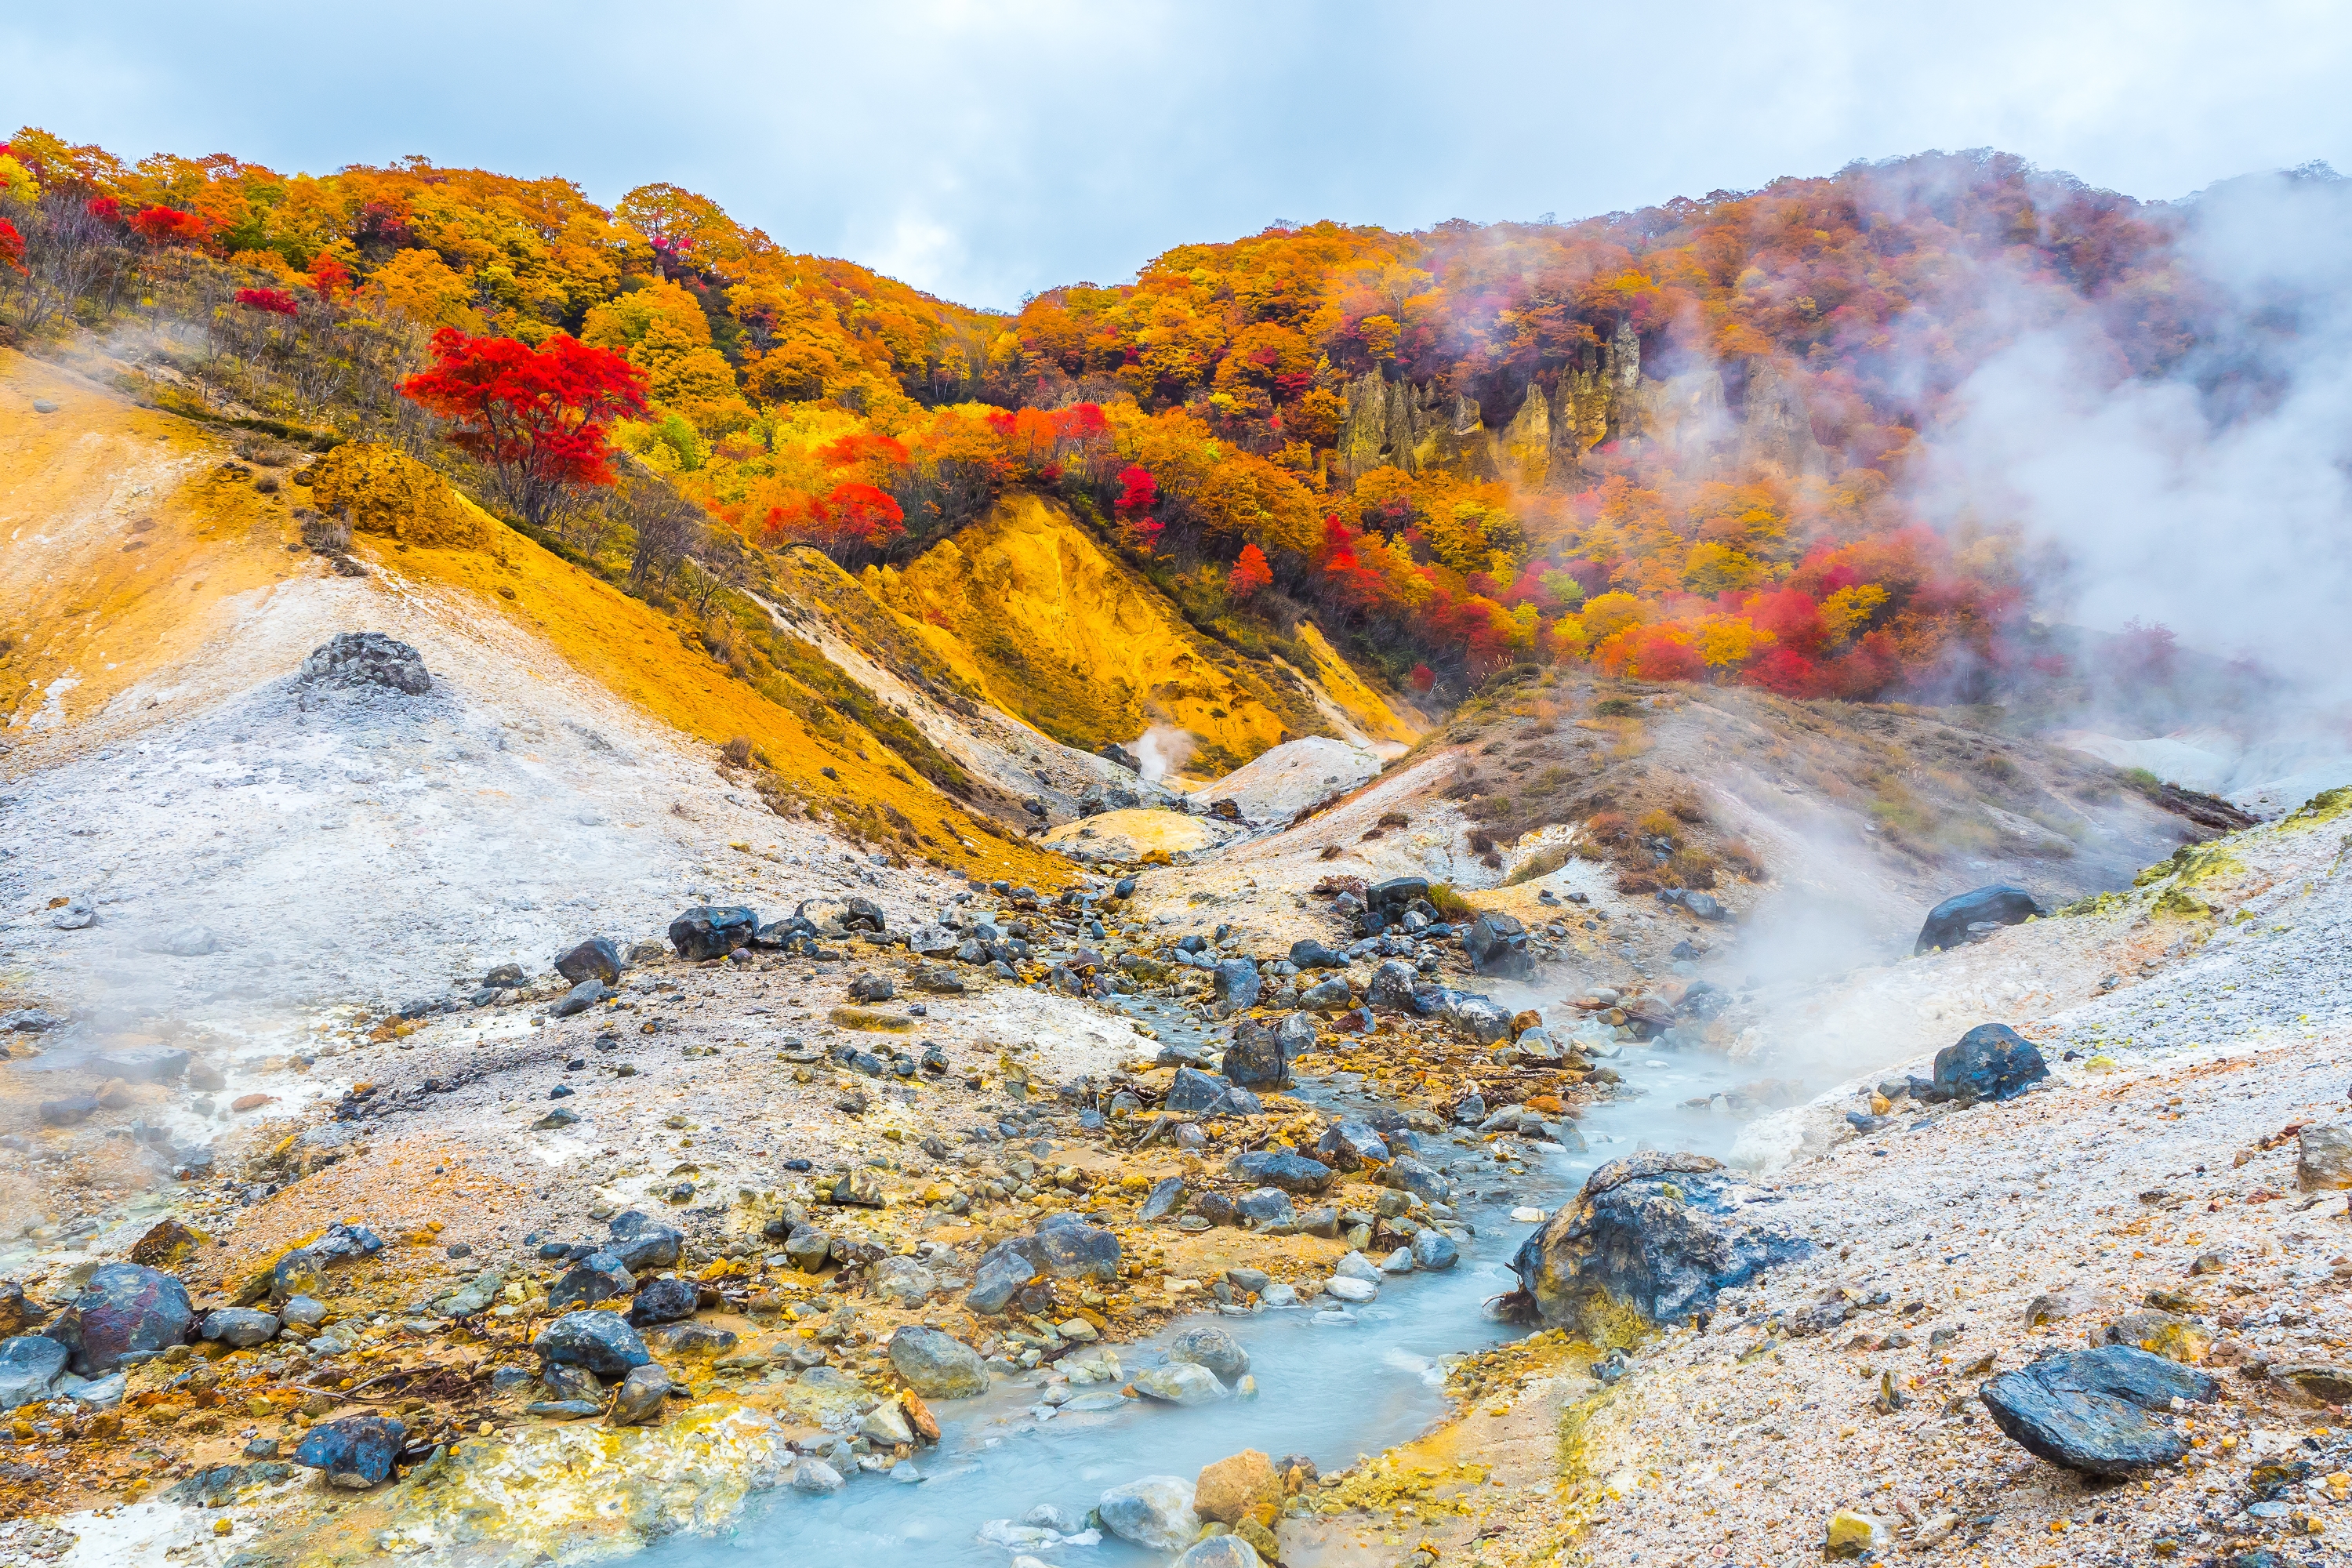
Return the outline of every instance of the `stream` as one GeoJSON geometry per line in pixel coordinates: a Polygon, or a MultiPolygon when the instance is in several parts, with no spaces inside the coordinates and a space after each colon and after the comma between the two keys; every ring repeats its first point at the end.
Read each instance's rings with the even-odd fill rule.
{"type": "MultiPolygon", "coordinates": [[[[646,1554],[660,1568],[841,1563],[866,1568],[1006,1567],[1013,1551],[980,1542],[982,1527],[1049,1503],[1082,1520],[1107,1489],[1154,1474],[1192,1478],[1205,1465],[1245,1448],[1307,1456],[1327,1471],[1418,1436],[1444,1414],[1443,1359],[1515,1338],[1529,1331],[1484,1318],[1483,1302],[1514,1287],[1508,1260],[1532,1227],[1507,1217],[1518,1204],[1550,1210],[1569,1199],[1591,1168],[1645,1145],[1726,1154],[1744,1119],[1684,1108],[1683,1102],[1757,1077],[1757,1065],[1633,1041],[1612,1064],[1641,1094],[1592,1106],[1576,1124],[1591,1147],[1584,1153],[1523,1141],[1525,1171],[1513,1172],[1467,1150],[1443,1144],[1458,1193],[1457,1214],[1476,1229],[1454,1269],[1395,1278],[1347,1324],[1317,1324],[1308,1308],[1213,1317],[1248,1351],[1258,1394],[1189,1409],[1129,1399],[1116,1410],[1042,1415],[1043,1372],[1002,1379],[987,1396],[934,1406],[942,1428],[940,1445],[918,1455],[920,1482],[859,1473],[840,1492],[813,1498],[781,1489],[760,1499],[733,1532],[721,1538],[674,1538],[646,1554]]],[[[1099,1544],[1022,1548],[1064,1568],[1122,1568],[1162,1559],[1106,1533],[1099,1544]]],[[[1205,1042],[1210,1032],[1177,1006],[1139,999],[1128,1010],[1167,1041],[1205,1042]]],[[[1370,1109],[1346,1074],[1299,1082],[1296,1095],[1327,1109],[1370,1109]]],[[[1156,1363],[1154,1340],[1116,1347],[1130,1372],[1156,1363]]]]}

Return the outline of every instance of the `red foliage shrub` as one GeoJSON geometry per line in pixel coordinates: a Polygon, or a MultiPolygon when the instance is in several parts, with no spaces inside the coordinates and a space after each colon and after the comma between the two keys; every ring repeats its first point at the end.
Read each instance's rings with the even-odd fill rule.
{"type": "Polygon", "coordinates": [[[247,288],[236,290],[234,298],[237,304],[258,310],[291,318],[298,317],[298,306],[292,295],[288,290],[262,288],[247,288]]]}
{"type": "Polygon", "coordinates": [[[1234,598],[1246,598],[1271,584],[1273,579],[1269,563],[1259,546],[1254,542],[1245,545],[1228,575],[1227,590],[1234,598]]]}
{"type": "Polygon", "coordinates": [[[9,221],[0,218],[0,271],[24,271],[24,243],[20,234],[9,221]]]}
{"type": "Polygon", "coordinates": [[[507,499],[534,526],[543,525],[572,486],[611,484],[607,422],[646,413],[646,378],[619,354],[559,334],[536,350],[512,338],[470,336],[454,328],[443,328],[431,340],[435,368],[407,378],[404,394],[456,426],[449,441],[491,467],[507,499]]]}
{"type": "Polygon", "coordinates": [[[211,226],[201,216],[161,205],[145,207],[131,216],[128,222],[132,232],[149,244],[162,247],[201,247],[211,238],[211,226]]]}

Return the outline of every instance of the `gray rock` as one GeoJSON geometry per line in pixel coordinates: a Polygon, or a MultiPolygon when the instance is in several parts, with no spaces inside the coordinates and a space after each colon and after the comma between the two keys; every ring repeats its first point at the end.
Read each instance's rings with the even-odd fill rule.
{"type": "Polygon", "coordinates": [[[321,1471],[331,1486],[362,1490],[388,1479],[405,1439],[405,1426],[394,1417],[356,1414],[317,1425],[307,1431],[293,1458],[293,1463],[321,1471]]]}
{"type": "MultiPolygon", "coordinates": [[[[698,1291],[693,1281],[670,1277],[649,1279],[637,1288],[627,1316],[631,1323],[641,1328],[691,1320],[698,1305],[698,1291]]],[[[549,1298],[551,1310],[558,1306],[551,1289],[549,1298]]]]}
{"type": "Polygon", "coordinates": [[[375,632],[339,633],[305,658],[300,679],[309,684],[351,688],[372,687],[412,696],[423,695],[431,689],[431,679],[418,651],[410,645],[375,632]]]}
{"type": "Polygon", "coordinates": [[[37,1119],[42,1125],[52,1127],[72,1127],[84,1122],[101,1108],[93,1093],[83,1091],[40,1101],[37,1108],[37,1119]]]}
{"type": "Polygon", "coordinates": [[[1381,1281],[1382,1274],[1381,1268],[1359,1251],[1350,1250],[1333,1268],[1334,1278],[1356,1279],[1377,1286],[1381,1281]]]}
{"type": "Polygon", "coordinates": [[[1450,1181],[1419,1159],[1400,1152],[1382,1173],[1382,1184],[1417,1195],[1426,1204],[1451,1203],[1453,1192],[1450,1181]]]}
{"type": "Polygon", "coordinates": [[[615,1216],[610,1223],[612,1243],[604,1249],[617,1258],[625,1268],[635,1273],[677,1266],[682,1257],[684,1235],[678,1228],[656,1220],[639,1211],[631,1210],[615,1216]]]}
{"type": "Polygon", "coordinates": [[[714,1325],[688,1321],[656,1325],[646,1331],[646,1339],[672,1355],[722,1354],[734,1349],[740,1339],[735,1331],[714,1325]]]}
{"type": "Polygon", "coordinates": [[[1038,1266],[1020,1242],[1027,1238],[1017,1238],[991,1247],[975,1271],[973,1286],[966,1296],[966,1304],[975,1312],[991,1315],[1003,1311],[1014,1295],[1039,1278],[1038,1266]]]}
{"type": "Polygon", "coordinates": [[[829,1464],[814,1457],[804,1457],[794,1466],[790,1485],[796,1490],[805,1494],[823,1495],[839,1490],[845,1483],[840,1473],[829,1464]]]}
{"type": "Polygon", "coordinates": [[[61,1027],[66,1020],[40,1007],[26,1007],[0,1013],[0,1033],[39,1033],[61,1027]]]}
{"type": "Polygon", "coordinates": [[[1209,1368],[1193,1362],[1172,1362],[1168,1364],[1137,1373],[1129,1381],[1136,1392],[1156,1402],[1188,1406],[1214,1403],[1229,1396],[1230,1392],[1209,1368]]]}
{"type": "Polygon", "coordinates": [[[1319,1162],[1292,1153],[1255,1152],[1238,1156],[1227,1165],[1228,1176],[1262,1186],[1275,1186],[1295,1194],[1319,1193],[1332,1183],[1333,1170],[1319,1162]]]}
{"type": "Polygon", "coordinates": [[[2049,1076],[2047,1066],[2035,1046],[2005,1025],[1988,1024],[1970,1028],[1957,1043],[1939,1051],[1935,1059],[1933,1084],[1925,1098],[1969,1105],[1981,1100],[2008,1100],[2049,1076]]]}
{"type": "Polygon", "coordinates": [[[1264,1568],[1264,1560],[1248,1541],[1231,1533],[1207,1537],[1197,1542],[1175,1559],[1171,1568],[1264,1568]]]}
{"type": "Polygon", "coordinates": [[[939,1287],[938,1276],[915,1258],[893,1256],[877,1262],[868,1270],[869,1288],[876,1296],[898,1305],[910,1308],[920,1307],[939,1287]]]}
{"type": "Polygon", "coordinates": [[[552,1363],[544,1369],[541,1381],[550,1400],[556,1403],[584,1402],[593,1405],[600,1405],[604,1396],[603,1384],[594,1374],[579,1366],[552,1363]]]}
{"type": "Polygon", "coordinates": [[[1236,1011],[1255,1005],[1260,994],[1261,981],[1258,967],[1255,961],[1244,957],[1223,959],[1216,963],[1213,984],[1216,994],[1228,1009],[1236,1011]]]}
{"type": "Polygon", "coordinates": [[[896,984],[888,975],[869,973],[860,975],[851,983],[847,992],[852,1001],[866,1004],[892,1001],[896,994],[896,984]]]}
{"type": "Polygon", "coordinates": [[[1811,1244],[1780,1231],[1748,1211],[1718,1161],[1697,1154],[1645,1152],[1607,1163],[1592,1173],[1574,1203],[1560,1206],[1546,1225],[1529,1236],[1512,1262],[1525,1294],[1545,1321],[1572,1327],[1592,1343],[1622,1347],[1630,1326],[1681,1323],[1712,1308],[1718,1291],[1746,1284],[1766,1269],[1804,1258],[1811,1244]]]}
{"type": "Polygon", "coordinates": [[[1392,1276],[1408,1274],[1413,1271],[1414,1265],[1411,1247],[1400,1246],[1380,1259],[1379,1267],[1381,1274],[1392,1276]]]}
{"type": "Polygon", "coordinates": [[[616,944],[604,937],[593,937],[580,943],[555,961],[556,971],[566,979],[577,983],[594,980],[608,987],[618,984],[622,967],[622,958],[616,944]]]}
{"type": "Polygon", "coordinates": [[[38,1335],[18,1335],[0,1342],[0,1411],[15,1409],[19,1405],[49,1398],[56,1382],[65,1373],[68,1358],[67,1347],[52,1339],[38,1335]]]}
{"type": "Polygon", "coordinates": [[[1374,884],[1368,889],[1365,898],[1369,907],[1401,919],[1406,909],[1415,902],[1428,899],[1431,885],[1425,878],[1402,877],[1374,884]]]}
{"type": "Polygon", "coordinates": [[[1172,1337],[1165,1350],[1169,1362],[1191,1363],[1205,1368],[1228,1384],[1250,1371],[1249,1355],[1233,1336],[1222,1328],[1207,1325],[1186,1328],[1172,1337]]]}
{"type": "Polygon", "coordinates": [[[673,920],[667,934],[679,956],[695,961],[723,958],[738,947],[747,945],[760,928],[756,911],[740,906],[705,906],[690,907],[673,920]]]}
{"type": "Polygon", "coordinates": [[[1234,1217],[1245,1227],[1255,1230],[1285,1230],[1296,1226],[1296,1216],[1290,1195],[1281,1189],[1268,1186],[1255,1189],[1232,1201],[1234,1217]]]}
{"type": "Polygon", "coordinates": [[[1347,962],[1344,954],[1334,951],[1318,940],[1304,939],[1293,943],[1289,952],[1289,961],[1300,971],[1318,969],[1344,969],[1347,962]]]}
{"type": "Polygon", "coordinates": [[[1915,952],[1958,946],[1980,938],[1993,930],[2051,913],[2026,890],[2011,885],[1993,885],[1972,890],[1938,903],[1929,913],[1915,943],[1915,952]]]}
{"type": "Polygon", "coordinates": [[[163,955],[190,958],[206,956],[218,952],[224,945],[217,934],[208,928],[199,924],[190,924],[151,934],[141,942],[142,951],[163,955]]]}
{"type": "Polygon", "coordinates": [[[794,1268],[808,1273],[819,1272],[831,1256],[833,1238],[828,1233],[812,1226],[803,1226],[793,1231],[782,1249],[794,1268]]]}
{"type": "Polygon", "coordinates": [[[607,1416],[608,1423],[614,1426],[641,1425],[659,1415],[673,1382],[667,1369],[650,1363],[632,1369],[614,1391],[607,1416]]]}
{"type": "Polygon", "coordinates": [[[1139,1223],[1149,1223],[1163,1218],[1181,1208],[1187,1193],[1182,1178],[1170,1175],[1154,1184],[1139,1211],[1139,1223]]]}
{"type": "Polygon", "coordinates": [[[1260,1020],[1245,1019],[1235,1026],[1231,1043],[1223,1054],[1222,1066],[1224,1076],[1237,1087],[1286,1089],[1290,1083],[1289,1061],[1286,1057],[1276,1026],[1260,1020]]]}
{"type": "Polygon", "coordinates": [[[1087,1224],[1070,1214],[1051,1216],[1038,1230],[1031,1254],[1041,1271],[1055,1279],[1094,1279],[1106,1281],[1117,1279],[1122,1247],[1115,1233],[1087,1224]]]}
{"type": "Polygon", "coordinates": [[[939,1330],[924,1327],[910,1327],[899,1329],[891,1338],[888,1352],[893,1368],[924,1399],[953,1399],[976,1396],[988,1391],[989,1380],[984,1363],[974,1348],[939,1330]]]}
{"type": "Polygon", "coordinates": [[[285,1301],[278,1313],[283,1322],[314,1328],[324,1322],[328,1311],[323,1303],[310,1296],[296,1296],[285,1301]]]}
{"type": "Polygon", "coordinates": [[[248,1348],[275,1338],[280,1325],[279,1318],[270,1313],[256,1310],[232,1307],[213,1310],[204,1318],[200,1332],[204,1340],[225,1343],[236,1348],[248,1348]]]}
{"type": "Polygon", "coordinates": [[[1460,1258],[1459,1247],[1451,1237],[1433,1226],[1423,1229],[1415,1236],[1410,1247],[1414,1267],[1423,1270],[1437,1271],[1453,1268],[1460,1258]]]}
{"type": "Polygon", "coordinates": [[[1515,917],[1497,911],[1487,911],[1473,922],[1463,937],[1464,949],[1477,973],[1507,978],[1526,978],[1533,974],[1533,965],[1526,952],[1527,935],[1524,924],[1515,917]]]}
{"type": "Polygon", "coordinates": [[[2352,1126],[2340,1124],[2305,1126],[2298,1131],[2297,1181],[2299,1189],[2306,1192],[2352,1188],[2352,1126]]]}
{"type": "Polygon", "coordinates": [[[1299,1008],[1310,1011],[1340,1011],[1352,1005],[1352,993],[1344,977],[1334,975],[1301,991],[1297,998],[1299,1008]]]}
{"type": "Polygon", "coordinates": [[[608,998],[613,994],[602,981],[593,978],[579,983],[550,1008],[551,1016],[558,1017],[572,1016],[608,998]]]}
{"type": "Polygon", "coordinates": [[[1165,1110],[1175,1114],[1196,1115],[1212,1111],[1223,1101],[1228,1086],[1218,1079],[1188,1066],[1179,1066],[1174,1074],[1163,1102],[1165,1110]]]}
{"type": "Polygon", "coordinates": [[[1480,1045],[1490,1045],[1508,1036],[1512,1014],[1486,996],[1444,990],[1433,993],[1435,1016],[1467,1034],[1480,1045]]]}
{"type": "Polygon", "coordinates": [[[1097,1500],[1097,1512],[1105,1530],[1123,1540],[1154,1552],[1171,1552],[1184,1549],[1199,1532],[1201,1523],[1193,1509],[1193,1487],[1190,1482],[1174,1476],[1152,1476],[1106,1490],[1097,1500]]]}
{"type": "Polygon", "coordinates": [[[1404,959],[1393,958],[1384,961],[1378,966],[1367,988],[1367,1001],[1375,1006],[1404,1010],[1412,1010],[1419,977],[1414,965],[1404,959]]]}
{"type": "Polygon", "coordinates": [[[609,1380],[623,1378],[627,1373],[652,1359],[637,1331],[614,1311],[577,1310],[563,1314],[544,1329],[531,1345],[542,1365],[574,1365],[609,1380]]]}
{"type": "Polygon", "coordinates": [[[2218,1384],[2200,1372],[2134,1347],[2114,1345],[2053,1355],[1988,1381],[1979,1393],[2002,1433],[2040,1458],[2080,1473],[2122,1477],[2179,1459],[2189,1449],[2187,1435],[2151,1414],[2170,1412],[2173,1399],[2209,1404],[2218,1396],[2218,1384]]]}
{"type": "Polygon", "coordinates": [[[121,1263],[101,1266],[92,1272],[84,1289],[44,1332],[68,1348],[72,1371],[80,1377],[97,1377],[114,1369],[125,1354],[163,1350],[185,1342],[196,1321],[187,1291],[175,1277],[137,1264],[121,1263]]]}
{"type": "Polygon", "coordinates": [[[630,1294],[637,1286],[630,1270],[611,1251],[599,1251],[579,1261],[551,1286],[548,1292],[549,1310],[560,1312],[630,1294]]]}
{"type": "Polygon", "coordinates": [[[912,1445],[916,1437],[904,1415],[895,1404],[882,1403],[865,1414],[856,1429],[856,1435],[878,1447],[887,1449],[902,1444],[912,1445]]]}

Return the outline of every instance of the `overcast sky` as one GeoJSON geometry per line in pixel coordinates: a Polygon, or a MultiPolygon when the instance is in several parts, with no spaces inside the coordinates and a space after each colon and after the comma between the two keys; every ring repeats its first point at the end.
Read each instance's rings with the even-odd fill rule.
{"type": "Polygon", "coordinates": [[[701,191],[791,248],[847,257],[966,303],[1007,307],[1055,282],[1119,280],[1167,247],[1321,217],[1413,227],[1447,218],[1575,217],[1931,148],[1998,147],[2137,196],[2174,198],[2231,174],[2325,159],[2352,173],[2352,9],[2334,3],[1981,1],[1959,7],[1819,0],[1461,5],[1289,3],[708,5],[697,8],[416,0],[393,6],[129,4],[9,7],[0,16],[1,115],[124,153],[226,152],[291,173],[422,153],[439,163],[575,178],[600,202],[661,178],[701,191]]]}

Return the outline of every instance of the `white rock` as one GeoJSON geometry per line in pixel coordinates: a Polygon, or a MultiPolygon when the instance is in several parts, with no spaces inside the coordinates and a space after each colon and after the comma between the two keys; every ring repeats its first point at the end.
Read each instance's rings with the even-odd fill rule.
{"type": "Polygon", "coordinates": [[[1513,1222],[1527,1224],[1540,1223],[1548,1217],[1546,1211],[1536,1207],[1522,1205],[1511,1209],[1509,1216],[1513,1222]]]}
{"type": "Polygon", "coordinates": [[[1374,1300],[1378,1293],[1378,1286],[1372,1282],[1349,1277],[1336,1276],[1325,1285],[1325,1292],[1340,1300],[1359,1304],[1369,1302],[1374,1300]]]}
{"type": "Polygon", "coordinates": [[[1104,1527],[1117,1536],[1150,1550],[1173,1552],[1191,1543],[1201,1525],[1193,1509],[1193,1486],[1179,1477],[1154,1475],[1104,1491],[1097,1507],[1104,1527]]]}

